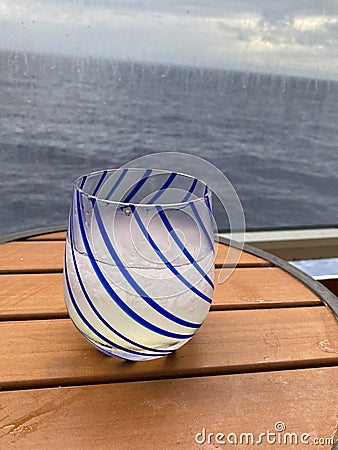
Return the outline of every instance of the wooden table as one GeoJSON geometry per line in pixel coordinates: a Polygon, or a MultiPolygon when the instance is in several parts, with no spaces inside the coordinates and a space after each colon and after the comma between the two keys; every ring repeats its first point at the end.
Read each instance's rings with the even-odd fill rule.
{"type": "MultiPolygon", "coordinates": [[[[330,442],[315,447],[323,449],[331,448],[338,435],[338,327],[334,314],[321,302],[338,300],[328,291],[305,275],[302,282],[294,276],[300,273],[281,261],[263,253],[244,252],[237,267],[228,281],[216,286],[213,304],[204,326],[191,341],[171,356],[152,361],[132,363],[105,356],[84,340],[68,318],[63,299],[62,274],[65,232],[60,232],[28,238],[0,245],[0,388],[0,448],[41,449],[98,449],[165,449],[228,448],[231,442],[251,442],[252,437],[241,433],[253,433],[256,445],[232,445],[232,448],[252,448],[270,449],[281,447],[264,437],[261,445],[256,444],[260,433],[274,432],[284,439],[287,432],[297,434],[298,446],[294,441],[281,448],[310,448],[300,441],[302,433],[308,433],[310,444],[317,438],[332,438],[330,442]]],[[[228,246],[220,245],[216,259],[216,268],[222,262],[228,246]]]]}

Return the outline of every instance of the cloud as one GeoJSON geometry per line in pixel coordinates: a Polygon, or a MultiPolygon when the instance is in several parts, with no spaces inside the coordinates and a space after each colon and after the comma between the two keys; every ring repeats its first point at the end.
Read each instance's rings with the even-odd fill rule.
{"type": "Polygon", "coordinates": [[[338,78],[338,61],[337,57],[338,41],[338,16],[323,16],[312,14],[299,14],[296,9],[287,11],[284,4],[283,8],[275,9],[272,14],[240,14],[236,20],[219,20],[218,25],[224,37],[241,54],[246,58],[248,64],[256,68],[262,67],[266,70],[310,76],[338,78]]]}
{"type": "Polygon", "coordinates": [[[0,0],[0,23],[2,38],[0,45],[4,48],[10,48],[28,51],[41,51],[95,56],[109,58],[122,58],[158,62],[221,67],[237,69],[303,74],[313,76],[338,78],[338,3],[328,0],[282,0],[240,0],[208,0],[165,1],[160,0],[38,0],[0,0]]]}

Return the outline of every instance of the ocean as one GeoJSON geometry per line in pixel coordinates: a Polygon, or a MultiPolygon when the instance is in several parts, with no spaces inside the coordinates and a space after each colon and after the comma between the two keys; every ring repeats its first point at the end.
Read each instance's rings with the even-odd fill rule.
{"type": "MultiPolygon", "coordinates": [[[[82,174],[97,169],[118,167],[135,158],[155,152],[179,151],[202,157],[217,166],[233,184],[243,205],[248,229],[257,229],[330,225],[338,223],[338,82],[210,69],[52,56],[9,52],[1,52],[0,57],[0,235],[38,227],[66,224],[73,180],[82,174]]],[[[215,212],[219,229],[227,229],[227,223],[216,201],[215,212]]]]}

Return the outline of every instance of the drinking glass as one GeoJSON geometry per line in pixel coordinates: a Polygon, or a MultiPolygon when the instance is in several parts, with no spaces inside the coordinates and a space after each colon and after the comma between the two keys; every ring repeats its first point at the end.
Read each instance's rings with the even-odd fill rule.
{"type": "Polygon", "coordinates": [[[74,182],[66,244],[64,274],[64,293],[66,305],[71,319],[83,336],[99,350],[109,355],[131,360],[146,360],[168,355],[190,340],[202,324],[209,310],[213,295],[214,259],[213,222],[211,203],[211,191],[204,182],[188,175],[163,170],[122,168],[95,172],[80,177],[74,182]]]}

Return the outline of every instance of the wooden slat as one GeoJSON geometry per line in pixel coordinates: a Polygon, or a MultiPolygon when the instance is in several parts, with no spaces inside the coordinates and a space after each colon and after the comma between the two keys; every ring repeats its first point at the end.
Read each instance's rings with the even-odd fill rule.
{"type": "Polygon", "coordinates": [[[67,316],[67,312],[63,298],[63,276],[60,272],[56,274],[22,274],[0,275],[0,320],[13,320],[41,318],[59,318],[67,316]]]}
{"type": "Polygon", "coordinates": [[[202,328],[193,339],[170,357],[145,362],[127,363],[117,358],[109,358],[92,347],[75,328],[69,319],[44,321],[2,322],[0,328],[2,342],[7,344],[0,346],[0,384],[3,389],[95,383],[214,374],[281,369],[297,367],[315,367],[323,364],[338,365],[338,325],[331,313],[325,306],[308,308],[226,311],[211,312],[202,328]]]}
{"type": "Polygon", "coordinates": [[[286,431],[276,434],[288,439],[281,447],[289,449],[317,448],[330,449],[334,442],[313,446],[314,438],[338,438],[338,422],[337,415],[338,393],[337,389],[338,367],[329,368],[182,379],[35,390],[4,392],[0,393],[1,414],[0,425],[0,440],[2,448],[34,449],[93,449],[117,449],[121,450],[140,449],[154,450],[169,449],[226,448],[247,448],[256,446],[265,450],[272,449],[271,439],[275,436],[270,434],[270,444],[265,435],[261,444],[257,443],[260,433],[276,432],[275,425],[283,422],[286,431]],[[241,433],[253,433],[255,444],[230,445],[232,432],[240,439],[241,433]],[[200,434],[204,428],[207,434],[212,433],[210,443],[206,441],[204,445],[197,444],[196,438],[203,439],[200,434]],[[216,433],[222,433],[226,444],[217,444],[216,433]],[[295,433],[297,437],[291,444],[285,433],[295,433]],[[308,445],[301,443],[301,437],[306,432],[309,436],[308,445]]]}
{"type": "MultiPolygon", "coordinates": [[[[295,278],[278,268],[262,267],[260,268],[237,268],[226,282],[219,284],[217,282],[219,270],[216,270],[215,285],[215,290],[212,309],[225,309],[292,306],[320,305],[321,301],[313,292],[295,278]]],[[[60,272],[55,274],[22,274],[0,275],[0,320],[13,320],[41,318],[57,318],[66,317],[67,313],[63,297],[63,276],[60,272]]]]}
{"type": "Polygon", "coordinates": [[[213,309],[221,309],[257,307],[290,306],[320,305],[322,303],[319,297],[306,286],[298,280],[283,270],[275,267],[262,267],[258,268],[236,268],[232,274],[224,283],[218,284],[217,282],[220,270],[216,269],[215,276],[215,289],[213,301],[213,309]]]}
{"type": "Polygon", "coordinates": [[[61,272],[63,268],[63,257],[65,244],[63,241],[39,242],[12,242],[0,246],[0,273],[12,273],[57,272],[57,271],[61,272]]]}
{"type": "Polygon", "coordinates": [[[46,241],[61,240],[65,240],[66,238],[66,231],[63,231],[59,232],[54,232],[45,234],[41,234],[36,236],[33,236],[25,239],[28,241],[46,241]]]}
{"type": "MultiPolygon", "coordinates": [[[[62,271],[63,265],[64,241],[22,241],[4,244],[0,246],[0,273],[32,273],[36,272],[45,273],[62,271]]],[[[262,266],[272,265],[264,260],[247,253],[243,252],[240,258],[238,267],[262,266]]],[[[225,261],[227,251],[227,247],[221,244],[218,248],[215,262],[217,267],[225,261]]],[[[228,265],[233,265],[230,261],[228,265]]]]}
{"type": "MultiPolygon", "coordinates": [[[[245,251],[240,259],[239,265],[248,267],[253,266],[267,266],[272,265],[263,259],[250,254],[245,251]]],[[[31,237],[25,240],[32,241],[40,241],[61,240],[65,240],[66,236],[66,232],[61,232],[49,233],[31,237]]],[[[228,246],[220,243],[216,244],[217,252],[215,260],[216,266],[222,266],[226,261],[228,250],[228,246]]],[[[233,266],[233,260],[237,258],[238,251],[233,248],[231,259],[228,263],[228,265],[233,266]]]]}
{"type": "Polygon", "coordinates": [[[231,249],[231,253],[229,253],[229,246],[222,244],[217,244],[216,247],[217,250],[215,258],[215,267],[222,267],[223,265],[232,267],[236,266],[236,262],[239,267],[271,266],[273,264],[263,259],[246,252],[241,252],[234,248],[231,249]]]}

